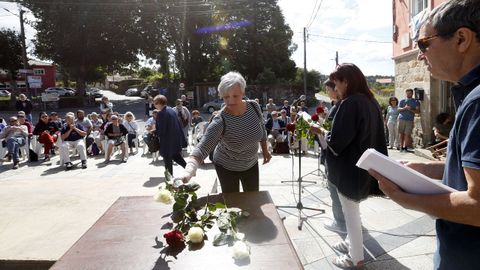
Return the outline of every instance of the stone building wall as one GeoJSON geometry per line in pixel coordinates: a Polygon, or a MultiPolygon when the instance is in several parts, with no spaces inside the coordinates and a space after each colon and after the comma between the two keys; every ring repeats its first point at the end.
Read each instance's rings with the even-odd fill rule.
{"type": "Polygon", "coordinates": [[[395,58],[395,96],[400,100],[406,97],[405,90],[409,88],[420,88],[424,89],[424,98],[421,102],[421,109],[420,114],[415,115],[414,128],[412,135],[413,139],[413,143],[415,147],[424,147],[427,143],[431,141],[432,135],[432,129],[433,125],[431,113],[431,108],[433,103],[438,103],[438,94],[431,92],[432,84],[436,84],[436,80],[432,79],[426,65],[421,61],[416,60],[418,52],[414,51],[395,58]]]}

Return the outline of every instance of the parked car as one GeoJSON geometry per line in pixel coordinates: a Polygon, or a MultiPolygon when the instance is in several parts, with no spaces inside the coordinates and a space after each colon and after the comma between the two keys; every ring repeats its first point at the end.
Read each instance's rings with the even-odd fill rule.
{"type": "MultiPolygon", "coordinates": [[[[219,110],[224,106],[224,102],[223,99],[216,99],[216,100],[205,103],[202,107],[203,111],[205,112],[212,113],[215,111],[219,110]]],[[[241,99],[245,100],[249,100],[249,98],[245,96],[241,99]]]]}
{"type": "Polygon", "coordinates": [[[103,96],[103,95],[100,91],[100,89],[96,88],[90,88],[86,89],[86,92],[85,92],[87,96],[94,96],[94,98],[102,98],[103,96]]]}
{"type": "Polygon", "coordinates": [[[78,92],[74,89],[69,87],[64,87],[65,90],[71,91],[75,94],[78,92]]]}
{"type": "Polygon", "coordinates": [[[223,99],[216,99],[216,100],[205,103],[202,107],[203,111],[205,112],[212,113],[215,111],[219,110],[223,107],[223,103],[224,105],[223,99]]]}
{"type": "Polygon", "coordinates": [[[143,98],[148,98],[146,97],[150,96],[154,97],[159,94],[159,90],[150,85],[148,85],[140,92],[140,96],[143,98]]]}
{"type": "Polygon", "coordinates": [[[135,88],[130,88],[126,90],[125,95],[126,96],[139,96],[140,94],[140,92],[138,88],[134,87],[135,88]]]}
{"type": "Polygon", "coordinates": [[[11,98],[11,94],[8,90],[2,89],[0,91],[0,100],[10,100],[11,98]]]}
{"type": "Polygon", "coordinates": [[[55,93],[59,95],[60,96],[71,96],[75,95],[75,92],[70,90],[66,90],[65,88],[57,87],[50,87],[45,90],[45,93],[49,94],[53,94],[55,93]]]}

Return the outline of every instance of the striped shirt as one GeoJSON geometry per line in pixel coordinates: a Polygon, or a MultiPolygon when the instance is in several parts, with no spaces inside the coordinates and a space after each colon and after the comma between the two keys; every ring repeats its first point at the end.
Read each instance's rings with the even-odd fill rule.
{"type": "Polygon", "coordinates": [[[197,147],[193,150],[192,155],[203,160],[208,156],[211,151],[215,148],[214,157],[214,162],[219,165],[228,170],[235,171],[244,171],[249,169],[258,162],[258,145],[260,141],[266,140],[266,131],[260,111],[259,105],[253,101],[247,101],[247,110],[243,115],[237,116],[229,114],[222,110],[212,121],[208,126],[205,134],[197,147]]]}

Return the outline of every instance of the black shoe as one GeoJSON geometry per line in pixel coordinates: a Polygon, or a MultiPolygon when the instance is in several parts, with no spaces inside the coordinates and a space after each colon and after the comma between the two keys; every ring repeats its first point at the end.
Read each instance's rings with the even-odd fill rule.
{"type": "Polygon", "coordinates": [[[15,162],[14,163],[12,169],[18,169],[19,167],[19,162],[17,161],[15,162]]]}
{"type": "Polygon", "coordinates": [[[87,167],[87,161],[86,160],[82,160],[81,163],[81,167],[82,169],[86,169],[87,167]]]}
{"type": "Polygon", "coordinates": [[[56,154],[54,149],[51,149],[50,154],[52,155],[56,155],[56,154]]]}
{"type": "Polygon", "coordinates": [[[50,157],[49,156],[45,156],[44,159],[44,161],[50,161],[50,157]]]}
{"type": "Polygon", "coordinates": [[[73,168],[73,164],[71,162],[67,162],[66,165],[66,170],[71,170],[73,168]]]}

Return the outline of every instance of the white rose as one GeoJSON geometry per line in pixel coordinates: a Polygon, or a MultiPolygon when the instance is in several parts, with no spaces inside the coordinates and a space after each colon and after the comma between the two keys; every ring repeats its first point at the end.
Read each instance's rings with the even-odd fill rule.
{"type": "Polygon", "coordinates": [[[189,240],[193,243],[201,243],[203,240],[204,236],[204,232],[202,228],[198,227],[193,227],[189,229],[187,236],[189,240]]]}
{"type": "Polygon", "coordinates": [[[244,240],[245,236],[245,234],[243,233],[238,232],[236,233],[235,234],[235,238],[239,240],[244,240]]]}
{"type": "Polygon", "coordinates": [[[236,260],[240,260],[248,258],[250,254],[250,249],[248,245],[244,242],[242,241],[238,241],[234,243],[232,257],[236,260]]]}
{"type": "Polygon", "coordinates": [[[169,191],[165,189],[160,189],[154,196],[154,200],[158,202],[160,202],[166,204],[171,204],[173,201],[173,197],[170,191],[169,191]]]}

